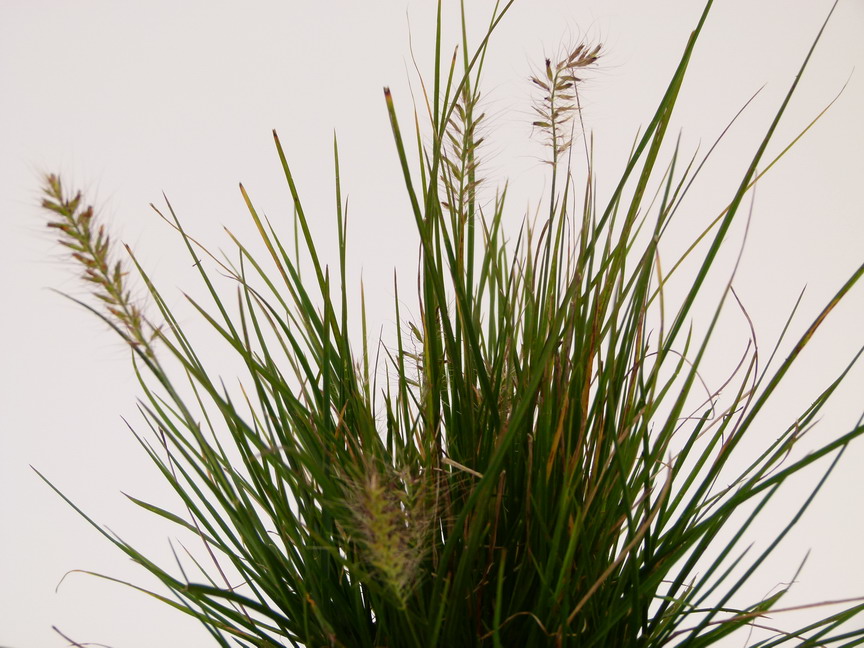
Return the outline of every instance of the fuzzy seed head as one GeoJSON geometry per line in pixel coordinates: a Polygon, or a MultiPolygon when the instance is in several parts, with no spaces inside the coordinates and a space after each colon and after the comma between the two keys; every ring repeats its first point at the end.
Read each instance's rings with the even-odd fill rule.
{"type": "Polygon", "coordinates": [[[545,141],[552,151],[551,163],[556,164],[558,159],[572,144],[574,138],[573,119],[580,109],[577,86],[583,82],[583,70],[595,64],[601,55],[602,45],[590,46],[583,43],[559,57],[557,61],[545,58],[544,73],[532,76],[530,80],[542,90],[542,95],[534,103],[534,110],[540,118],[532,122],[533,126],[541,130],[545,136],[545,141]]]}
{"type": "Polygon", "coordinates": [[[368,469],[361,481],[349,483],[348,504],[353,520],[351,532],[360,545],[361,553],[383,584],[404,604],[419,575],[421,563],[427,552],[431,528],[431,517],[424,492],[414,492],[420,481],[390,472],[386,477],[375,469],[368,469]]]}
{"type": "Polygon", "coordinates": [[[92,206],[81,208],[82,195],[80,191],[70,198],[64,191],[60,178],[50,173],[44,180],[42,207],[53,213],[53,220],[46,225],[60,232],[59,242],[71,251],[71,258],[83,268],[83,279],[94,286],[94,294],[103,304],[106,311],[131,346],[140,350],[148,356],[153,356],[152,342],[159,330],[147,324],[140,308],[133,299],[124,279],[126,274],[120,261],[112,261],[111,240],[103,225],[93,228],[94,210],[92,206]]]}

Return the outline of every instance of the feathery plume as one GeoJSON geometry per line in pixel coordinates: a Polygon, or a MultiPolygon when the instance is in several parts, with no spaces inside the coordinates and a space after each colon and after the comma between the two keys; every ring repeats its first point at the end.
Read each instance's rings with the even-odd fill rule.
{"type": "Polygon", "coordinates": [[[133,300],[125,279],[127,274],[121,262],[112,259],[112,242],[103,225],[94,222],[94,208],[90,206],[82,207],[82,193],[78,192],[70,198],[64,191],[58,175],[50,174],[44,178],[42,207],[57,215],[47,226],[60,231],[58,242],[70,250],[72,258],[83,267],[83,279],[91,284],[94,296],[102,302],[110,317],[130,345],[143,351],[146,355],[153,357],[152,341],[159,331],[147,323],[140,308],[133,300]]]}
{"type": "Polygon", "coordinates": [[[597,62],[601,55],[602,43],[593,47],[583,43],[554,63],[546,57],[544,73],[532,76],[530,80],[544,92],[540,100],[535,101],[534,109],[540,118],[531,124],[546,133],[547,142],[552,149],[552,165],[572,145],[574,130],[571,123],[575,115],[580,108],[577,87],[583,80],[583,71],[597,62]]]}

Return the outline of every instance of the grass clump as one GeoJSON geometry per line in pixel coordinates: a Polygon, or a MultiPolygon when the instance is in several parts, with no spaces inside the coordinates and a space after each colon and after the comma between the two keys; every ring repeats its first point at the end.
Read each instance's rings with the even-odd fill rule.
{"type": "MultiPolygon", "coordinates": [[[[701,165],[674,152],[665,167],[658,162],[677,97],[710,3],[695,28],[658,109],[638,139],[612,196],[597,196],[590,161],[585,183],[577,183],[571,166],[583,72],[601,57],[600,45],[580,43],[531,79],[539,91],[534,125],[548,145],[551,186],[542,223],[525,223],[512,245],[505,235],[506,187],[487,203],[478,201],[482,69],[492,33],[513,1],[496,10],[479,47],[444,63],[439,19],[434,82],[425,98],[430,130],[416,129],[417,159],[412,162],[390,90],[384,99],[420,243],[417,319],[404,321],[397,295],[395,344],[378,346],[388,377],[380,382],[363,316],[358,337],[347,313],[353,288],[346,283],[346,221],[340,188],[338,147],[334,146],[339,264],[334,272],[320,260],[286,154],[274,131],[275,147],[293,200],[297,238],[312,269],[312,280],[301,280],[302,259],[240,189],[268,257],[258,258],[234,236],[235,260],[211,256],[187,233],[169,203],[165,215],[188,247],[212,303],[189,302],[246,366],[241,389],[233,392],[208,368],[153,282],[132,257],[159,317],[152,326],[131,299],[122,265],[110,261],[110,240],[77,195],[67,198],[56,176],[46,178],[46,207],[106,310],[93,309],[128,342],[143,392],[140,410],[156,442],[135,434],[179,499],[176,511],[133,498],[135,503],[204,542],[206,562],[191,555],[174,569],[153,563],[129,542],[96,528],[161,581],[173,595],[150,594],[202,621],[218,646],[390,647],[465,646],[706,646],[759,623],[789,589],[742,603],[739,592],[803,514],[847,445],[864,433],[861,423],[800,459],[787,459],[805,429],[811,427],[845,373],[829,384],[752,458],[738,447],[822,321],[864,273],[864,265],[850,277],[781,362],[761,364],[752,346],[724,388],[702,396],[699,370],[721,312],[734,294],[728,283],[701,340],[687,331],[695,300],[762,165],[765,149],[794,89],[793,85],[724,211],[706,228],[694,278],[678,304],[663,298],[667,278],[659,264],[659,243],[701,165]],[[827,464],[819,484],[764,549],[743,547],[746,532],[789,477],[817,461],[827,464]],[[213,276],[213,266],[234,283],[226,293],[213,276]]],[[[864,642],[864,630],[852,627],[864,609],[860,600],[803,628],[775,632],[753,645],[855,645],[864,642]]]]}

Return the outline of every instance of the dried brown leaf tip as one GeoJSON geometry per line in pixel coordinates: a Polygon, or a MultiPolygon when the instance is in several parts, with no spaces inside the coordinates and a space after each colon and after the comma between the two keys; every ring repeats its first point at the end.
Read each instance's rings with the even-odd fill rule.
{"type": "Polygon", "coordinates": [[[534,110],[539,118],[531,124],[545,133],[545,141],[552,150],[551,164],[555,164],[560,156],[571,146],[574,136],[573,118],[580,108],[577,86],[583,81],[582,75],[586,69],[595,64],[601,55],[602,44],[593,46],[583,43],[559,57],[556,61],[546,57],[543,73],[532,76],[530,80],[544,92],[534,104],[534,110]]]}
{"type": "Polygon", "coordinates": [[[59,231],[58,242],[70,250],[72,258],[83,268],[83,279],[90,284],[93,294],[103,305],[110,319],[120,330],[129,344],[152,357],[152,342],[159,331],[147,323],[126,285],[126,273],[120,260],[113,260],[112,242],[103,225],[94,222],[94,208],[90,206],[82,207],[82,195],[80,191],[71,196],[65,193],[60,178],[53,173],[44,178],[42,207],[54,215],[48,226],[59,231]]]}

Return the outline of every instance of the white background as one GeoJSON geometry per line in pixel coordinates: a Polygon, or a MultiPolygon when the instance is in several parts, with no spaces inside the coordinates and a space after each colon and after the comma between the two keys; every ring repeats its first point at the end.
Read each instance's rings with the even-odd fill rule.
{"type": "MultiPolygon", "coordinates": [[[[70,183],[85,188],[118,239],[132,244],[166,293],[195,289],[195,272],[171,233],[147,206],[166,192],[188,228],[213,247],[228,246],[220,227],[252,235],[236,182],[243,181],[257,205],[275,221],[290,221],[290,205],[269,132],[277,128],[324,247],[334,239],[331,139],[338,130],[344,188],[351,198],[350,261],[355,286],[362,270],[374,323],[392,331],[391,278],[395,266],[409,286],[416,264],[416,248],[380,88],[390,84],[405,127],[410,126],[410,88],[419,89],[409,54],[409,22],[420,71],[429,79],[433,25],[432,1],[231,2],[3,0],[0,6],[0,226],[3,308],[0,323],[0,645],[15,648],[66,646],[52,624],[76,640],[126,648],[211,645],[202,628],[142,594],[87,576],[72,573],[54,593],[65,572],[82,568],[154,585],[42,483],[29,466],[34,465],[103,525],[167,561],[169,533],[126,500],[120,491],[169,504],[171,499],[119,416],[136,421],[134,380],[125,350],[102,323],[49,288],[85,298],[84,290],[37,208],[40,172],[57,171],[70,183]]],[[[800,290],[807,284],[797,335],[864,258],[864,125],[864,2],[842,0],[771,150],[777,152],[851,80],[837,104],[757,190],[754,216],[736,284],[767,352],[800,290]]],[[[487,67],[487,187],[511,180],[513,223],[543,191],[543,149],[530,135],[531,68],[582,34],[605,43],[608,53],[584,90],[586,124],[594,131],[601,188],[618,173],[638,127],[648,123],[702,7],[691,0],[519,1],[501,25],[487,67]]],[[[682,217],[681,236],[700,230],[726,203],[832,3],[822,0],[717,0],[685,85],[674,126],[684,128],[683,151],[706,150],[740,106],[764,84],[764,89],[709,167],[682,217]]],[[[759,595],[791,577],[808,547],[813,551],[788,604],[864,595],[863,442],[851,449],[817,502],[751,590],[759,595]]],[[[791,422],[864,342],[864,287],[859,287],[819,334],[760,430],[768,437],[791,422]]],[[[824,442],[854,425],[864,406],[864,373],[855,370],[808,443],[824,442]]],[[[718,377],[735,363],[747,339],[738,336],[712,357],[718,377]]],[[[494,3],[471,0],[470,29],[478,35],[494,3]]],[[[776,515],[793,510],[811,482],[793,483],[776,515]]],[[[778,614],[770,623],[794,628],[807,613],[778,614]]],[[[447,49],[459,39],[451,19],[447,49]]],[[[455,17],[456,0],[445,0],[445,9],[455,17]]],[[[727,645],[745,645],[743,635],[727,645]]]]}

